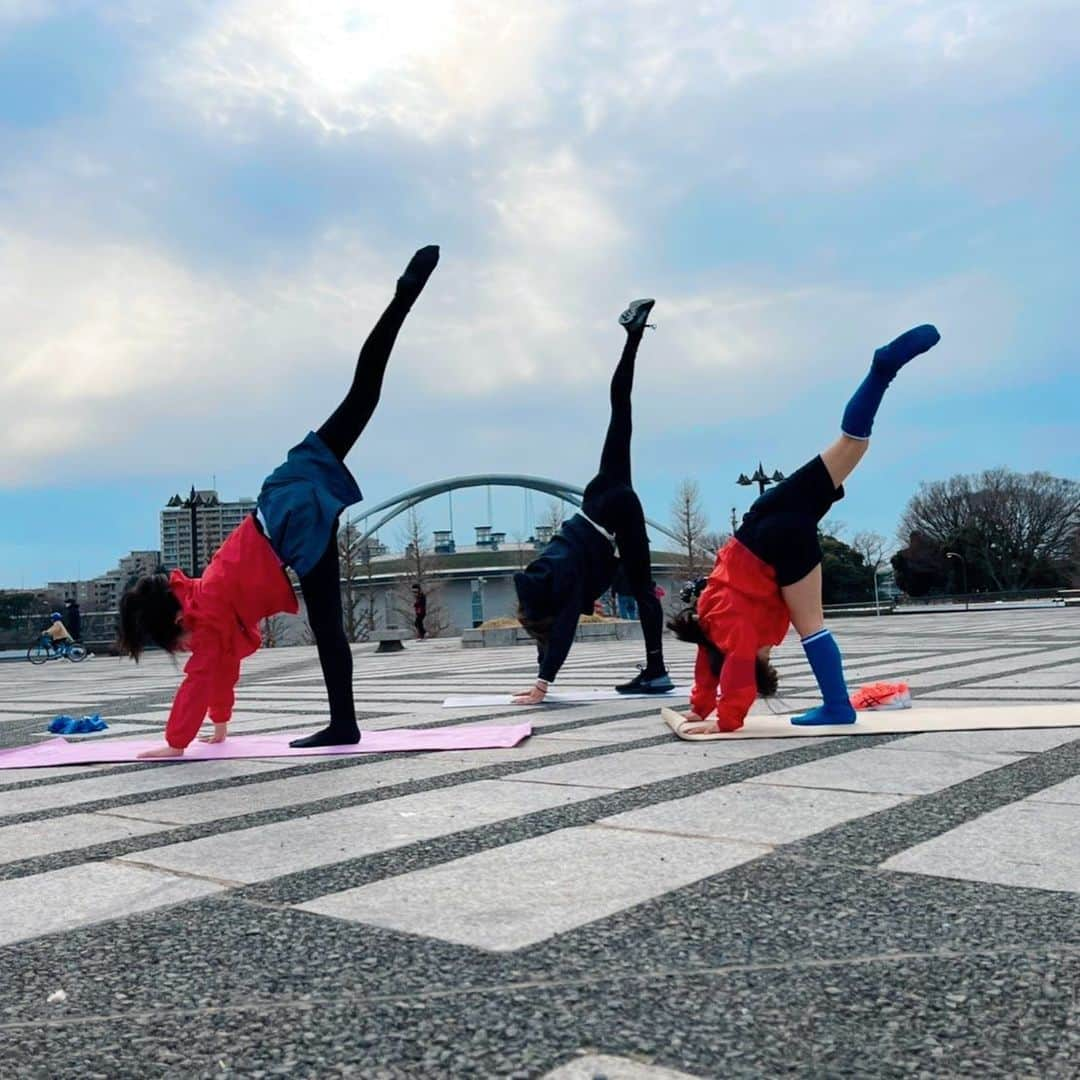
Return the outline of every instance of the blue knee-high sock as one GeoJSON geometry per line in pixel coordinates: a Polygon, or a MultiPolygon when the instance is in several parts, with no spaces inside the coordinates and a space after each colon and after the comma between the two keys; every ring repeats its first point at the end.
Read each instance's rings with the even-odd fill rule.
{"type": "Polygon", "coordinates": [[[927,324],[909,330],[887,345],[876,350],[869,372],[847,405],[842,418],[841,428],[844,434],[857,439],[869,439],[873,423],[885,391],[901,367],[916,356],[930,349],[941,339],[935,327],[927,324]]]}
{"type": "Polygon", "coordinates": [[[824,704],[802,715],[792,718],[792,724],[803,726],[852,723],[855,719],[855,711],[851,705],[844,676],[840,651],[829,629],[822,630],[803,639],[802,644],[824,699],[824,704]]]}

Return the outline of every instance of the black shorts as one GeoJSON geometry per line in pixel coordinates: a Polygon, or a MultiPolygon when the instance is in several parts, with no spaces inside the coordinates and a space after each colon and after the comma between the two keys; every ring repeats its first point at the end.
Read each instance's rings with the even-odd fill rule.
{"type": "Polygon", "coordinates": [[[822,554],[818,538],[818,524],[836,502],[845,496],[843,486],[835,487],[822,458],[817,456],[759,497],[745,515],[735,537],[754,554],[775,569],[779,586],[787,586],[801,580],[821,562],[822,554]]]}
{"type": "Polygon", "coordinates": [[[317,433],[310,432],[301,443],[289,450],[286,461],[265,480],[256,502],[264,532],[279,559],[302,577],[311,572],[319,561],[336,531],[338,518],[345,508],[362,500],[361,492],[348,468],[332,453],[317,433]]]}

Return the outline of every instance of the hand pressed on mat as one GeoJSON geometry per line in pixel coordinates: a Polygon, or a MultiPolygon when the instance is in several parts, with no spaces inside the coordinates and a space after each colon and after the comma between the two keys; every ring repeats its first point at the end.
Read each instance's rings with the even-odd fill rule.
{"type": "Polygon", "coordinates": [[[223,723],[214,722],[213,727],[213,733],[210,735],[199,736],[199,741],[213,744],[224,742],[227,736],[227,730],[228,726],[227,722],[223,723]]]}
{"type": "Polygon", "coordinates": [[[685,725],[684,723],[682,730],[689,734],[710,734],[717,733],[715,721],[711,721],[705,720],[694,712],[684,714],[685,725]]]}
{"type": "Polygon", "coordinates": [[[732,726],[728,722],[721,726],[718,718],[704,719],[694,712],[679,715],[684,715],[684,723],[681,727],[681,732],[688,735],[711,734],[718,734],[730,732],[737,730],[743,726],[741,720],[732,726]]]}

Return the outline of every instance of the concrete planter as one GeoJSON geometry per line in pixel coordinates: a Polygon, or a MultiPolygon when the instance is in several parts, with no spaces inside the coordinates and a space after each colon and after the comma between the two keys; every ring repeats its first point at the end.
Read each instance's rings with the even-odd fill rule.
{"type": "MultiPolygon", "coordinates": [[[[462,631],[462,648],[503,647],[518,645],[536,645],[524,629],[512,628],[468,629],[462,631]]],[[[576,636],[577,641],[632,640],[642,639],[640,622],[628,620],[614,620],[604,623],[591,623],[579,624],[576,636]]]]}

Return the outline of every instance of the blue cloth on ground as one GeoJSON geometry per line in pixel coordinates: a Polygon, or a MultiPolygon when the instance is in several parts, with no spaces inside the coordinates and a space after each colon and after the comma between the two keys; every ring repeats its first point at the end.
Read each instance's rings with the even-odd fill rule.
{"type": "Polygon", "coordinates": [[[107,730],[108,724],[97,714],[92,714],[77,719],[67,715],[59,715],[50,722],[48,729],[51,733],[64,735],[79,734],[89,734],[107,730]]]}
{"type": "Polygon", "coordinates": [[[280,560],[302,577],[310,572],[325,552],[340,515],[345,508],[360,501],[363,496],[350,471],[330,450],[316,432],[310,432],[303,441],[289,450],[286,461],[267,477],[258,496],[257,505],[271,545],[280,560]]]}

